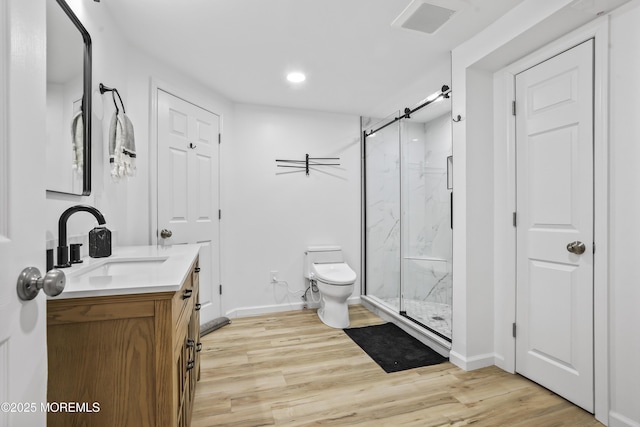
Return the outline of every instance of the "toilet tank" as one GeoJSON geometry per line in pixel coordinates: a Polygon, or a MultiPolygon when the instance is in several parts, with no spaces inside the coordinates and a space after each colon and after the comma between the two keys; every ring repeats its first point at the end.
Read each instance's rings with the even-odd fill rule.
{"type": "Polygon", "coordinates": [[[311,264],[316,263],[339,263],[344,261],[340,246],[310,246],[306,248],[305,254],[304,277],[309,279],[309,275],[311,264]]]}

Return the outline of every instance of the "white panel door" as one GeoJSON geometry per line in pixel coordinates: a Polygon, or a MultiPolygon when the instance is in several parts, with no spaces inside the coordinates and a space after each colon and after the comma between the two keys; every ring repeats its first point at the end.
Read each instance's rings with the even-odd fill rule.
{"type": "Polygon", "coordinates": [[[201,324],[220,316],[219,269],[219,129],[219,116],[162,90],[158,90],[158,239],[161,244],[200,244],[200,282],[201,324]],[[171,237],[163,238],[161,233],[162,229],[171,231],[171,237]]]}
{"type": "Polygon", "coordinates": [[[593,411],[594,400],[593,377],[593,58],[593,41],[587,41],[516,76],[517,215],[517,314],[516,371],[589,411],[593,411]],[[569,246],[573,242],[583,242],[584,252],[569,246]]]}
{"type": "Polygon", "coordinates": [[[31,301],[23,302],[17,297],[16,284],[20,272],[26,267],[35,267],[45,273],[45,187],[41,172],[45,166],[45,87],[45,64],[44,3],[39,1],[12,0],[0,2],[0,406],[0,427],[26,426],[41,427],[46,426],[46,412],[42,411],[41,404],[46,402],[47,366],[46,337],[46,295],[42,292],[31,301]]]}

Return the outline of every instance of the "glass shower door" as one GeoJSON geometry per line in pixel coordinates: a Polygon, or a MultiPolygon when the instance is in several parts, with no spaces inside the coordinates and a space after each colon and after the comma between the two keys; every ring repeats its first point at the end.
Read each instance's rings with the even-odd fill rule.
{"type": "MultiPolygon", "coordinates": [[[[365,137],[364,149],[365,165],[364,177],[365,181],[365,224],[366,294],[397,312],[400,312],[400,294],[401,272],[400,252],[401,222],[400,191],[400,123],[395,122],[365,137]]],[[[378,125],[371,120],[362,123],[364,129],[377,129],[378,125]]],[[[378,123],[388,123],[390,119],[378,123]]]]}
{"type": "Polygon", "coordinates": [[[452,232],[450,220],[450,198],[451,190],[447,188],[447,157],[451,155],[451,125],[449,99],[443,99],[414,114],[409,118],[402,120],[401,180],[402,222],[402,314],[427,327],[437,334],[451,340],[452,274],[452,232]]]}
{"type": "Polygon", "coordinates": [[[363,146],[364,190],[364,293],[372,302],[408,319],[446,340],[451,341],[452,295],[452,267],[451,190],[448,186],[448,159],[451,155],[451,99],[441,96],[376,123],[371,119],[363,118],[364,142],[363,146]]]}

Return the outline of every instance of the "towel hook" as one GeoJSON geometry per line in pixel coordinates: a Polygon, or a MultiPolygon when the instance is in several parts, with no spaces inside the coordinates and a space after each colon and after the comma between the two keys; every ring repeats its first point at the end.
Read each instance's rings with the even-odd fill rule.
{"type": "Polygon", "coordinates": [[[120,113],[119,112],[119,109],[116,101],[114,93],[117,91],[113,90],[111,91],[112,97],[112,99],[116,110],[116,114],[120,113]]]}
{"type": "Polygon", "coordinates": [[[99,85],[99,90],[101,94],[103,94],[108,91],[112,92],[112,97],[116,111],[116,115],[119,111],[118,105],[116,101],[114,93],[118,96],[119,101],[122,108],[123,114],[126,114],[125,108],[121,97],[117,89],[108,87],[101,83],[99,85]]]}
{"type": "Polygon", "coordinates": [[[275,159],[276,163],[287,163],[285,164],[277,164],[277,167],[297,168],[301,169],[305,169],[307,175],[309,175],[310,166],[312,168],[318,166],[340,166],[340,163],[323,163],[317,161],[336,160],[340,161],[340,158],[318,158],[310,157],[309,154],[305,154],[305,160],[297,160],[275,159]]]}

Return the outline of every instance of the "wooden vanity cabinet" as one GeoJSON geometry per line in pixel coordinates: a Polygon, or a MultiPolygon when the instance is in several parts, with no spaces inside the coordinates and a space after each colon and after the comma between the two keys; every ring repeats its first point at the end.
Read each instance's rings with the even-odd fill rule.
{"type": "Polygon", "coordinates": [[[177,404],[177,425],[180,427],[186,427],[190,425],[191,421],[191,415],[195,393],[196,383],[199,379],[199,368],[200,364],[199,353],[201,349],[199,330],[199,312],[200,308],[199,303],[199,267],[196,267],[192,276],[193,284],[193,294],[194,308],[184,310],[192,315],[181,317],[178,325],[179,337],[174,343],[174,359],[176,362],[176,369],[174,372],[177,376],[176,400],[177,404]]]}
{"type": "Polygon", "coordinates": [[[47,300],[48,388],[47,400],[53,409],[59,409],[64,402],[65,410],[47,412],[47,425],[55,427],[87,426],[98,427],[130,426],[187,427],[190,423],[196,384],[199,376],[199,267],[196,259],[179,291],[168,292],[54,300],[47,300]]]}

